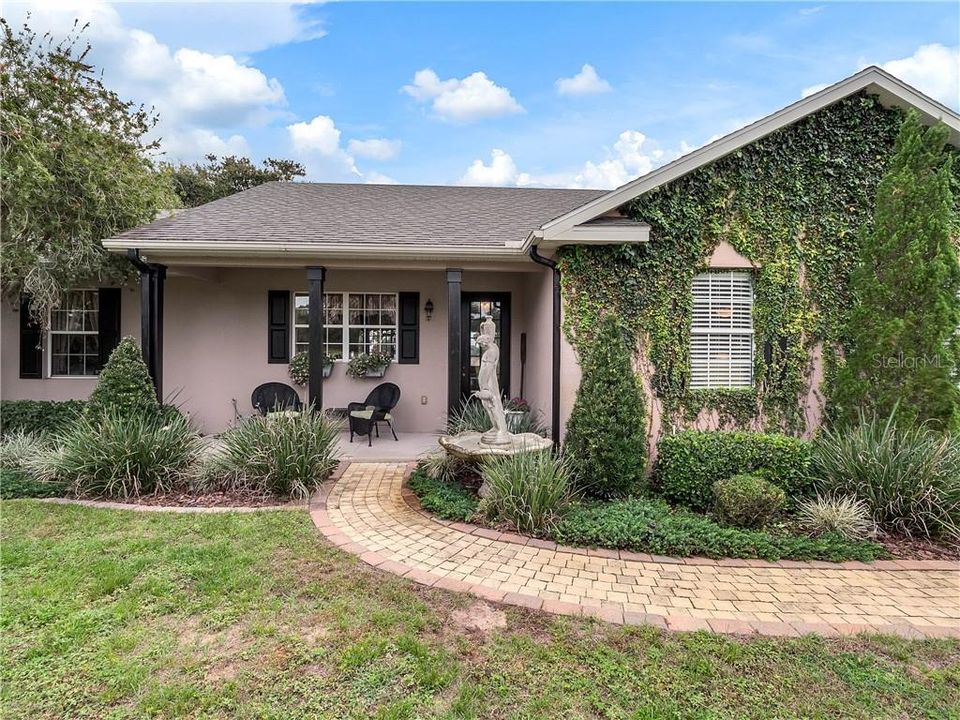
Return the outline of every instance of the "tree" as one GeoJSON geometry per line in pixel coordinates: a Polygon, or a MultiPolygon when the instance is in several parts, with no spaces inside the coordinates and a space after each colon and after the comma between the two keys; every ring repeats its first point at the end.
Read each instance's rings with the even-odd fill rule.
{"type": "Polygon", "coordinates": [[[143,359],[138,341],[132,337],[124,337],[111,354],[101,372],[97,383],[86,405],[85,412],[88,417],[95,419],[110,413],[125,417],[135,414],[150,416],[159,415],[160,405],[146,365],[143,359]]]}
{"type": "Polygon", "coordinates": [[[580,486],[589,494],[606,497],[626,494],[642,481],[645,466],[646,444],[645,402],[640,383],[632,367],[631,352],[625,331],[613,316],[608,313],[601,321],[596,340],[582,363],[583,375],[567,430],[564,451],[572,463],[580,486]]]}
{"type": "Polygon", "coordinates": [[[305,168],[298,162],[291,160],[268,158],[262,162],[262,167],[256,165],[249,159],[244,157],[228,156],[221,159],[214,154],[206,155],[206,164],[196,163],[192,165],[182,164],[171,168],[174,190],[185,207],[193,207],[272,181],[289,181],[305,175],[305,168]]]}
{"type": "Polygon", "coordinates": [[[86,26],[75,28],[65,40],[56,43],[49,35],[39,37],[25,25],[16,33],[0,18],[0,93],[0,173],[4,182],[0,208],[3,264],[0,289],[7,297],[28,293],[32,317],[46,328],[48,311],[59,304],[63,289],[85,282],[123,282],[131,277],[132,268],[125,259],[104,251],[101,240],[154,218],[159,210],[177,203],[167,177],[156,168],[152,155],[157,145],[145,138],[157,120],[153,112],[124,101],[104,85],[92,66],[85,62],[91,46],[79,44],[86,26]]]}
{"type": "Polygon", "coordinates": [[[834,408],[841,420],[854,422],[861,410],[886,418],[895,412],[897,420],[929,422],[934,428],[960,428],[960,266],[956,238],[951,236],[954,209],[951,188],[952,157],[944,150],[949,132],[943,124],[925,129],[913,110],[905,118],[886,174],[878,185],[873,227],[863,234],[861,260],[851,277],[851,290],[855,300],[848,322],[849,351],[837,379],[834,408]]]}

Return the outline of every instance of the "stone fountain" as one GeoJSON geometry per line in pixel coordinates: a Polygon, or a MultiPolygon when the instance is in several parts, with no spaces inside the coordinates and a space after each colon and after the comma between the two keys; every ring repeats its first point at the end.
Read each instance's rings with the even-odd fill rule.
{"type": "Polygon", "coordinates": [[[489,315],[480,325],[480,332],[477,342],[483,350],[478,378],[479,389],[474,394],[480,401],[491,421],[492,428],[484,433],[473,431],[463,432],[453,436],[440,436],[439,443],[446,451],[465,460],[477,461],[492,457],[518,454],[523,452],[544,450],[552,446],[552,441],[535,433],[513,433],[509,431],[500,390],[498,376],[500,350],[495,340],[497,327],[489,315]]]}

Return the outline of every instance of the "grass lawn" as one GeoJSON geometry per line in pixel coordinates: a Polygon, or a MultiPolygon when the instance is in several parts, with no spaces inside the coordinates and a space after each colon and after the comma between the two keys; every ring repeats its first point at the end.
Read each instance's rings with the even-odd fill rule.
{"type": "Polygon", "coordinates": [[[324,544],[305,513],[289,511],[228,515],[180,515],[98,510],[10,500],[2,504],[2,697],[4,718],[225,717],[262,718],[330,717],[437,718],[661,718],[684,717],[948,718],[960,716],[960,643],[951,640],[917,642],[894,638],[854,639],[738,640],[704,634],[673,634],[490,606],[469,597],[424,588],[367,567],[324,544]]]}

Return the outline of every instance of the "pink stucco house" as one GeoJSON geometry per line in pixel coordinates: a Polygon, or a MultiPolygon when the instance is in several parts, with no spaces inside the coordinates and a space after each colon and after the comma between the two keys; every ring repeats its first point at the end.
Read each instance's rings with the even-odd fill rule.
{"type": "MultiPolygon", "coordinates": [[[[478,360],[474,339],[481,314],[494,314],[502,334],[502,386],[510,396],[522,395],[542,411],[556,438],[561,435],[579,384],[578,360],[559,327],[564,307],[554,258],[561,246],[657,243],[657,234],[644,219],[622,213],[630,200],[696,171],[851,95],[867,92],[888,107],[915,108],[926,121],[948,124],[953,145],[960,145],[960,116],[878,69],[872,67],[682,157],[613,191],[291,183],[271,183],[174,215],[103,241],[110,251],[127,254],[141,272],[139,286],[99,289],[95,283],[73,291],[41,339],[14,303],[3,302],[0,393],[4,399],[66,399],[87,397],[103,357],[122,334],[138,336],[159,391],[189,412],[203,432],[221,432],[234,418],[234,400],[242,414],[251,412],[250,393],[256,385],[272,380],[290,383],[287,364],[297,351],[311,352],[313,367],[303,398],[333,409],[364,397],[377,380],[350,380],[339,361],[328,379],[320,372],[320,354],[342,360],[375,344],[394,354],[385,379],[397,383],[404,394],[394,414],[399,432],[431,432],[442,428],[447,411],[472,389],[478,360]]],[[[691,382],[701,387],[750,387],[754,382],[750,274],[757,266],[722,239],[702,262],[717,283],[695,283],[691,291],[709,293],[718,282],[746,311],[740,326],[714,332],[710,343],[691,350],[691,382]],[[709,349],[726,342],[723,352],[709,349]]]]}

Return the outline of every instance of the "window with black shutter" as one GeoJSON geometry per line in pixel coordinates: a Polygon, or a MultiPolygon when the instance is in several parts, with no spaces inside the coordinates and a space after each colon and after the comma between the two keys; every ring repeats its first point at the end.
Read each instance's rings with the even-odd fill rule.
{"type": "Polygon", "coordinates": [[[26,295],[22,295],[20,301],[20,378],[27,379],[41,379],[43,375],[43,351],[41,341],[41,327],[31,319],[29,309],[29,300],[26,295]]]}
{"type": "Polygon", "coordinates": [[[398,364],[419,364],[419,292],[400,292],[399,297],[399,335],[398,364]]]}
{"type": "Polygon", "coordinates": [[[270,290],[268,294],[268,363],[288,363],[290,359],[290,324],[291,320],[290,305],[290,292],[283,290],[270,290]]]}

